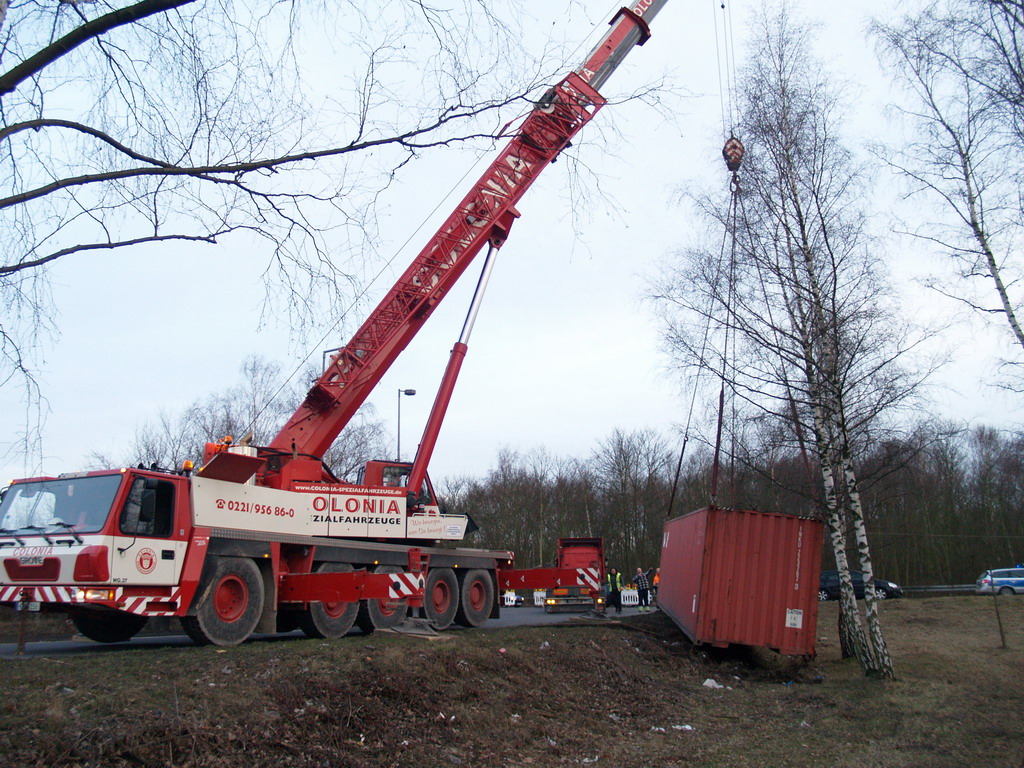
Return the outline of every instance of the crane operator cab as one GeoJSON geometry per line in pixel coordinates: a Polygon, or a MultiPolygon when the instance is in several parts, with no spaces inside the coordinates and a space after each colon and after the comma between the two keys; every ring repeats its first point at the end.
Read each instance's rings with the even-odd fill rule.
{"type": "MultiPolygon", "coordinates": [[[[396,462],[368,461],[365,466],[361,469],[357,484],[363,486],[378,486],[396,488],[403,488],[407,487],[413,464],[406,462],[396,462]]],[[[434,515],[443,514],[442,507],[435,494],[429,476],[424,479],[422,488],[416,498],[412,498],[411,492],[408,500],[410,514],[419,514],[434,515]]]]}
{"type": "MultiPolygon", "coordinates": [[[[467,515],[451,514],[446,505],[437,495],[428,474],[424,479],[423,486],[418,496],[414,499],[410,493],[408,500],[409,518],[447,518],[453,520],[457,518],[465,523],[461,536],[479,530],[479,526],[467,515]]],[[[408,462],[390,461],[368,461],[359,474],[358,485],[403,488],[407,487],[412,469],[412,464],[408,462]]]]}

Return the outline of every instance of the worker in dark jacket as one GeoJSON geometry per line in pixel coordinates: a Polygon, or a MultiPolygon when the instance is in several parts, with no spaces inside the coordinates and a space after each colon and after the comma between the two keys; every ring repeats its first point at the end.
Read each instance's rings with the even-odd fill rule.
{"type": "Polygon", "coordinates": [[[608,606],[615,608],[616,613],[622,613],[621,591],[623,586],[621,574],[619,574],[615,568],[611,568],[607,574],[608,596],[608,606]]]}
{"type": "Polygon", "coordinates": [[[639,567],[637,567],[634,579],[634,583],[637,589],[638,599],[638,612],[645,612],[650,610],[649,593],[649,583],[648,575],[639,567]]]}

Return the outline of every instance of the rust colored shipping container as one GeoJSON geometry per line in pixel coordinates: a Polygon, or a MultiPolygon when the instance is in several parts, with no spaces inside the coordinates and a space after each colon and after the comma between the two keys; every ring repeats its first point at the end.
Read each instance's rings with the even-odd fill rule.
{"type": "Polygon", "coordinates": [[[766,647],[788,655],[814,656],[822,539],[822,522],[788,514],[709,507],[666,522],[664,528],[658,605],[694,643],[721,646],[732,644],[766,647]]]}

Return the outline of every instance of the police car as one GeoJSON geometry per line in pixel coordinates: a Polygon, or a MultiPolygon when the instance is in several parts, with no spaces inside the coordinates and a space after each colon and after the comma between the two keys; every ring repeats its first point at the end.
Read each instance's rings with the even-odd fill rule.
{"type": "Polygon", "coordinates": [[[986,571],[976,580],[975,594],[991,594],[995,592],[999,594],[1024,594],[1024,567],[990,570],[986,571]]]}

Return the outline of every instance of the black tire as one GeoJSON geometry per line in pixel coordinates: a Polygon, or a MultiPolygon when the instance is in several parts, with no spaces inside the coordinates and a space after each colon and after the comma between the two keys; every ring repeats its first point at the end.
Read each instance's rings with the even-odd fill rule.
{"type": "MultiPolygon", "coordinates": [[[[378,629],[388,629],[393,628],[404,621],[408,612],[407,600],[366,600],[360,602],[356,623],[358,627],[368,634],[378,629]]],[[[378,566],[373,573],[401,573],[403,569],[397,566],[378,566]]]]}
{"type": "Polygon", "coordinates": [[[1016,593],[1013,588],[1007,586],[999,587],[998,594],[1007,594],[1012,595],[1016,593]]]}
{"type": "Polygon", "coordinates": [[[447,629],[454,621],[459,605],[459,587],[457,578],[453,570],[449,568],[434,568],[429,570],[425,583],[424,604],[422,611],[423,617],[429,620],[435,629],[440,630],[447,629]]]}
{"type": "Polygon", "coordinates": [[[78,632],[91,640],[102,643],[110,643],[123,642],[129,640],[137,634],[147,623],[148,617],[117,611],[85,613],[74,614],[71,618],[78,632]]]}
{"type": "Polygon", "coordinates": [[[829,593],[823,589],[819,589],[818,597],[819,601],[827,601],[831,599],[829,593]]]}
{"type": "MultiPolygon", "coordinates": [[[[342,637],[348,633],[355,623],[359,610],[359,602],[344,603],[340,602],[332,603],[311,602],[308,609],[299,614],[299,626],[308,637],[333,639],[342,637]]],[[[353,568],[347,564],[326,562],[321,564],[315,569],[315,573],[333,573],[352,572],[353,568]]]]}
{"type": "Polygon", "coordinates": [[[477,627],[483,624],[489,616],[494,600],[494,584],[489,572],[481,569],[474,569],[468,571],[463,577],[460,592],[459,608],[456,615],[455,621],[462,626],[469,627],[477,627]]]}
{"type": "Polygon", "coordinates": [[[182,617],[182,626],[190,638],[199,645],[233,646],[241,643],[251,635],[258,623],[262,613],[264,602],[263,582],[259,569],[251,559],[243,558],[210,556],[212,562],[208,562],[196,597],[194,614],[182,617]]]}

